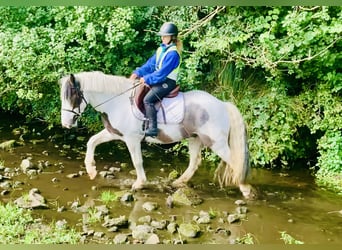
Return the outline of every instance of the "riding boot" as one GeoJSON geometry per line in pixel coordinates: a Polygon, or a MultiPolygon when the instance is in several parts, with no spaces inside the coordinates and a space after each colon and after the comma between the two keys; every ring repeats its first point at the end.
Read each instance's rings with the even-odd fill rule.
{"type": "Polygon", "coordinates": [[[156,136],[158,135],[157,120],[157,113],[154,106],[155,105],[145,104],[146,117],[148,120],[148,128],[145,132],[145,136],[156,136]]]}

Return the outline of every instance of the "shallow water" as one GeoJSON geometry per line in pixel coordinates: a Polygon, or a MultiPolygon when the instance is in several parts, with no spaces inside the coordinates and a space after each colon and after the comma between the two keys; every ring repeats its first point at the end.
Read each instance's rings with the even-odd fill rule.
{"type": "MultiPolygon", "coordinates": [[[[247,202],[248,213],[246,219],[236,223],[230,224],[225,221],[226,214],[233,213],[237,207],[234,202],[242,198],[238,189],[233,187],[222,190],[212,181],[213,173],[210,169],[210,164],[204,162],[189,184],[205,202],[194,207],[182,206],[167,208],[166,199],[173,191],[160,183],[168,177],[169,172],[174,169],[180,172],[186,168],[188,158],[172,155],[159,146],[144,144],[143,148],[145,168],[149,182],[145,189],[134,193],[135,201],[130,203],[113,202],[109,204],[111,217],[127,216],[131,223],[137,222],[140,217],[148,215],[157,220],[167,220],[176,219],[176,223],[191,222],[194,215],[198,215],[200,211],[213,211],[218,215],[208,224],[201,224],[202,233],[198,238],[187,239],[187,243],[229,243],[234,239],[251,234],[255,243],[264,244],[284,244],[280,232],[285,232],[296,239],[308,244],[342,243],[342,199],[334,193],[318,188],[309,172],[305,171],[272,171],[252,168],[250,181],[259,190],[259,196],[257,200],[247,202]],[[142,204],[147,201],[157,202],[160,207],[155,211],[147,212],[142,209],[142,204]],[[230,236],[213,232],[219,228],[224,228],[230,231],[230,236]]],[[[0,149],[0,162],[12,171],[12,183],[19,180],[22,184],[11,188],[9,194],[0,196],[3,202],[13,201],[32,188],[38,188],[43,196],[48,200],[49,209],[41,209],[35,210],[35,214],[42,216],[48,221],[64,219],[81,230],[82,226],[82,214],[73,212],[70,208],[72,202],[77,201],[82,205],[86,203],[102,204],[99,198],[103,191],[109,191],[129,190],[130,184],[136,177],[130,172],[133,168],[126,149],[122,143],[109,143],[99,146],[96,155],[97,166],[98,170],[113,166],[119,168],[123,162],[128,165],[116,174],[114,179],[106,179],[98,176],[93,182],[85,175],[74,178],[66,178],[68,174],[84,171],[83,160],[87,138],[81,131],[71,131],[59,130],[49,131],[38,124],[25,125],[18,119],[11,119],[7,116],[2,115],[0,119],[0,143],[7,140],[14,139],[19,143],[10,151],[0,149]],[[41,174],[30,177],[14,170],[18,169],[22,160],[30,156],[34,163],[49,161],[49,166],[44,168],[41,174]],[[64,206],[67,210],[62,212],[57,212],[57,208],[64,206]],[[19,129],[21,133],[13,134],[12,129],[19,129]],[[77,138],[80,134],[86,138],[77,138]]],[[[106,233],[106,239],[112,239],[117,233],[110,233],[100,223],[93,225],[94,231],[102,231],[106,233]]],[[[173,239],[181,237],[161,230],[159,234],[161,239],[173,239]]],[[[121,229],[119,233],[129,233],[129,229],[121,229]]]]}

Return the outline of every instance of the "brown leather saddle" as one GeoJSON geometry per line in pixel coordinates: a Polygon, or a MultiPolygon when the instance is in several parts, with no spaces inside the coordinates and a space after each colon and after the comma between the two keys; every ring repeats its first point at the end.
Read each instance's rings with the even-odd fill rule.
{"type": "MultiPolygon", "coordinates": [[[[143,100],[145,96],[149,90],[149,86],[148,88],[147,86],[143,84],[141,85],[135,89],[134,97],[134,101],[137,107],[141,112],[145,114],[144,103],[143,105],[143,100]]],[[[165,98],[172,98],[177,96],[179,92],[181,86],[177,85],[176,86],[165,98]]],[[[160,104],[160,101],[159,103],[156,104],[160,104]]]]}

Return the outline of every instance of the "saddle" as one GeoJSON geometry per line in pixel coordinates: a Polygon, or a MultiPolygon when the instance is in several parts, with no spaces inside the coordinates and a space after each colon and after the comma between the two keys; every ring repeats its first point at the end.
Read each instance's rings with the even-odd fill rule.
{"type": "MultiPolygon", "coordinates": [[[[137,107],[143,114],[145,114],[145,110],[143,102],[143,100],[149,89],[146,85],[142,84],[142,85],[136,88],[136,92],[134,96],[134,100],[137,107]]],[[[178,86],[177,84],[176,87],[166,96],[163,98],[173,98],[177,96],[179,92],[180,88],[179,84],[178,86]]],[[[155,104],[158,106],[160,106],[160,101],[155,104]]]]}
{"type": "MultiPolygon", "coordinates": [[[[160,101],[155,104],[155,107],[157,111],[157,122],[167,124],[178,124],[182,122],[184,117],[184,94],[180,91],[180,87],[178,84],[171,92],[160,101]]],[[[145,120],[145,111],[144,107],[143,100],[149,89],[146,85],[141,85],[134,89],[130,98],[131,99],[132,111],[135,116],[141,120],[145,120]]]]}

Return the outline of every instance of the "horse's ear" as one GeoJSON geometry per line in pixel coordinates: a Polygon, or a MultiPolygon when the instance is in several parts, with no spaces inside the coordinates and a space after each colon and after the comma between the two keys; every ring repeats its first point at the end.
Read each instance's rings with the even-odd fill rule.
{"type": "Polygon", "coordinates": [[[72,74],[70,74],[70,80],[73,85],[75,82],[75,76],[72,74]]]}

